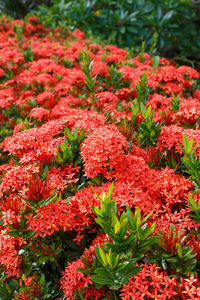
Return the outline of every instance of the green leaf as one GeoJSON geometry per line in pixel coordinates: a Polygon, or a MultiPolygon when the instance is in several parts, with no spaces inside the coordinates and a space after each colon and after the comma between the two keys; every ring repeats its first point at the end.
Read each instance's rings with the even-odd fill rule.
{"type": "Polygon", "coordinates": [[[182,249],[180,245],[180,244],[177,243],[176,246],[178,255],[181,259],[183,257],[182,253],[182,249]]]}
{"type": "Polygon", "coordinates": [[[140,104],[140,109],[144,118],[146,119],[146,110],[144,105],[141,101],[140,104]]]}
{"type": "Polygon", "coordinates": [[[128,278],[126,279],[128,279],[138,274],[138,273],[141,269],[143,267],[136,266],[134,267],[133,267],[128,271],[127,269],[126,273],[128,278]]]}
{"type": "Polygon", "coordinates": [[[21,232],[18,230],[15,230],[7,232],[7,236],[8,235],[12,237],[16,237],[20,236],[21,232]]]}
{"type": "Polygon", "coordinates": [[[188,198],[189,196],[189,204],[190,204],[192,209],[195,211],[200,209],[199,205],[198,207],[192,196],[189,194],[188,198]]]}
{"type": "Polygon", "coordinates": [[[48,165],[45,165],[44,170],[45,175],[48,175],[49,168],[48,165]]]}
{"type": "Polygon", "coordinates": [[[151,113],[151,107],[150,104],[146,110],[146,114],[145,119],[148,119],[151,113]]]}
{"type": "Polygon", "coordinates": [[[154,56],[153,58],[152,67],[157,68],[159,66],[160,60],[160,56],[154,56]]]}
{"type": "Polygon", "coordinates": [[[24,272],[26,276],[29,276],[32,270],[32,264],[29,262],[25,264],[24,268],[24,272]]]}
{"type": "Polygon", "coordinates": [[[92,60],[89,65],[89,70],[92,70],[93,62],[92,60]]]}
{"type": "Polygon", "coordinates": [[[77,271],[87,275],[92,273],[91,272],[91,271],[83,268],[79,268],[75,270],[77,271]]]}
{"type": "Polygon", "coordinates": [[[102,262],[101,256],[99,252],[99,247],[95,246],[95,253],[97,258],[102,265],[103,265],[103,260],[102,262]]]}
{"type": "Polygon", "coordinates": [[[96,216],[102,216],[102,212],[98,207],[94,207],[92,204],[91,207],[96,216]]]}
{"type": "Polygon", "coordinates": [[[189,143],[188,137],[184,134],[183,137],[183,145],[186,152],[188,151],[188,147],[189,143]]]}
{"type": "Polygon", "coordinates": [[[196,256],[196,254],[193,255],[195,256],[191,255],[190,255],[193,251],[194,250],[189,247],[185,247],[184,250],[184,257],[189,257],[187,258],[191,257],[192,258],[196,256]]]}
{"type": "Polygon", "coordinates": [[[47,262],[48,261],[50,261],[49,257],[45,255],[40,257],[39,258],[37,261],[39,265],[40,265],[47,262]]]}
{"type": "Polygon", "coordinates": [[[145,228],[145,229],[142,233],[142,240],[144,240],[154,231],[155,225],[156,224],[151,224],[153,225],[149,228],[145,228]]]}
{"type": "Polygon", "coordinates": [[[191,139],[188,144],[188,145],[187,153],[185,154],[189,155],[191,152],[193,144],[193,139],[191,139]]]}
{"type": "Polygon", "coordinates": [[[134,230],[134,221],[132,212],[129,206],[126,206],[126,215],[128,219],[129,223],[129,228],[132,230],[134,230]]]}
{"type": "Polygon", "coordinates": [[[45,205],[46,205],[50,204],[48,203],[51,202],[55,203],[58,199],[58,194],[56,193],[55,195],[51,196],[46,199],[45,199],[40,202],[39,201],[39,205],[38,203],[39,207],[41,207],[45,205]]]}
{"type": "Polygon", "coordinates": [[[93,187],[92,185],[91,187],[97,198],[101,203],[101,198],[100,197],[93,187]]]}
{"type": "Polygon", "coordinates": [[[182,159],[184,163],[186,166],[187,167],[189,168],[187,169],[195,170],[195,166],[194,165],[189,158],[185,156],[186,157],[182,157],[184,158],[182,159]]]}
{"type": "Polygon", "coordinates": [[[134,266],[137,261],[137,258],[131,258],[131,259],[123,261],[124,262],[121,262],[116,270],[118,272],[125,271],[123,270],[128,269],[134,266]]]}
{"type": "Polygon", "coordinates": [[[132,107],[131,122],[133,124],[135,124],[135,122],[137,115],[139,111],[139,104],[137,100],[133,103],[132,102],[132,107]]]}
{"type": "Polygon", "coordinates": [[[126,29],[124,26],[122,27],[120,27],[120,33],[123,34],[125,33],[126,29]]]}
{"type": "Polygon", "coordinates": [[[114,185],[114,183],[112,182],[106,197],[107,200],[110,201],[112,196],[114,185]]]}
{"type": "Polygon", "coordinates": [[[147,263],[151,263],[151,264],[156,262],[156,258],[152,256],[148,256],[150,257],[147,257],[143,260],[147,263]]]}
{"type": "Polygon", "coordinates": [[[163,25],[171,19],[174,13],[174,12],[175,11],[171,10],[167,12],[163,17],[161,22],[162,24],[163,25]]]}
{"type": "Polygon", "coordinates": [[[99,247],[98,250],[99,250],[99,254],[101,258],[102,263],[103,261],[103,266],[106,267],[108,263],[107,260],[106,256],[102,248],[99,247]]]}
{"type": "Polygon", "coordinates": [[[101,268],[99,268],[95,270],[96,275],[91,276],[91,280],[96,283],[98,284],[105,285],[112,285],[114,282],[114,278],[109,271],[105,270],[101,268]]]}
{"type": "Polygon", "coordinates": [[[22,236],[25,240],[25,238],[29,238],[33,236],[35,234],[33,230],[26,230],[28,231],[24,231],[22,234],[22,236]]]}
{"type": "Polygon", "coordinates": [[[138,228],[141,223],[141,214],[139,208],[136,208],[133,221],[134,221],[134,228],[138,229],[138,228]]]}
{"type": "Polygon", "coordinates": [[[151,211],[141,222],[141,224],[144,224],[149,218],[153,213],[153,211],[151,211]]]}
{"type": "Polygon", "coordinates": [[[120,223],[118,220],[115,224],[114,229],[115,234],[119,234],[120,233],[121,225],[120,227],[120,223]]]}

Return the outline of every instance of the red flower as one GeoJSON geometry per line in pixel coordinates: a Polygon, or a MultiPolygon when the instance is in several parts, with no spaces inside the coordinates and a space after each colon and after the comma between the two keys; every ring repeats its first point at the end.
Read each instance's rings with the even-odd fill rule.
{"type": "Polygon", "coordinates": [[[22,258],[18,253],[21,247],[25,242],[21,237],[11,237],[7,235],[7,232],[2,230],[0,233],[0,254],[1,252],[0,258],[0,262],[2,269],[4,269],[7,277],[18,276],[19,276],[22,266],[23,268],[23,263],[22,258]]]}
{"type": "Polygon", "coordinates": [[[81,154],[83,158],[85,165],[85,172],[87,177],[94,177],[100,174],[102,174],[108,178],[112,178],[113,174],[114,174],[124,168],[124,162],[126,158],[124,151],[129,145],[125,138],[120,134],[116,127],[112,126],[106,126],[100,128],[96,130],[84,140],[81,149],[81,154]]]}
{"type": "Polygon", "coordinates": [[[63,273],[63,277],[61,279],[61,287],[64,293],[65,298],[66,300],[70,300],[74,298],[75,292],[77,292],[85,287],[87,287],[87,285],[92,283],[90,279],[89,280],[90,276],[86,276],[82,273],[78,271],[77,272],[77,268],[84,268],[84,265],[80,258],[76,261],[71,263],[68,263],[68,266],[63,273]]]}
{"type": "Polygon", "coordinates": [[[156,264],[145,264],[138,274],[131,278],[129,280],[128,284],[124,285],[121,291],[120,296],[122,300],[135,300],[154,299],[158,299],[162,300],[167,299],[174,299],[177,294],[175,288],[177,284],[176,278],[170,278],[164,273],[160,271],[160,268],[156,267],[156,264]]]}
{"type": "Polygon", "coordinates": [[[31,114],[30,112],[29,117],[31,117],[35,119],[36,119],[41,122],[42,121],[47,121],[48,119],[48,117],[50,113],[49,111],[41,107],[40,108],[38,107],[33,109],[32,108],[31,114]]]}
{"type": "Polygon", "coordinates": [[[51,194],[52,196],[53,191],[51,187],[51,185],[49,181],[40,179],[40,176],[35,174],[31,177],[28,177],[22,192],[21,193],[22,197],[27,201],[31,203],[31,202],[35,202],[36,203],[42,200],[42,199],[46,199],[50,197],[51,194]]]}

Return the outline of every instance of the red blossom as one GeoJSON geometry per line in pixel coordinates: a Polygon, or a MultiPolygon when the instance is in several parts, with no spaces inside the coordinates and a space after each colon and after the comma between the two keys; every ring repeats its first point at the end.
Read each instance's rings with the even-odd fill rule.
{"type": "Polygon", "coordinates": [[[85,139],[81,148],[81,154],[83,158],[85,165],[85,172],[87,177],[94,177],[100,174],[102,174],[108,178],[112,178],[112,174],[119,172],[120,169],[123,168],[123,163],[125,160],[125,155],[124,150],[128,148],[129,145],[125,138],[120,134],[116,127],[112,126],[105,127],[101,127],[96,130],[90,135],[85,139]]]}
{"type": "Polygon", "coordinates": [[[130,299],[136,300],[138,299],[143,300],[147,298],[160,299],[160,300],[165,299],[174,299],[177,294],[175,288],[177,285],[176,278],[170,278],[164,273],[154,264],[150,265],[151,264],[145,264],[138,274],[131,278],[129,280],[128,284],[124,285],[121,291],[120,296],[122,300],[132,300],[130,299]]]}
{"type": "Polygon", "coordinates": [[[18,252],[23,244],[27,244],[26,243],[21,237],[11,237],[7,235],[7,231],[5,230],[0,232],[0,254],[1,252],[0,261],[1,266],[6,272],[6,276],[9,277],[16,276],[18,277],[20,273],[23,266],[23,262],[22,258],[18,253],[18,252]]]}

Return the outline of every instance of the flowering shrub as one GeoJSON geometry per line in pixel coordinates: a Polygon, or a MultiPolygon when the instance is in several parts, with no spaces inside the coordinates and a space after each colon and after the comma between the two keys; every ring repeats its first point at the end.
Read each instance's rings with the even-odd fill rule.
{"type": "Polygon", "coordinates": [[[145,53],[132,57],[124,50],[111,45],[103,46],[97,45],[86,39],[80,30],[65,32],[62,27],[49,30],[39,25],[36,17],[30,17],[25,21],[0,19],[0,221],[0,296],[1,300],[50,299],[200,299],[199,267],[200,260],[200,169],[199,150],[200,132],[199,128],[200,94],[198,84],[199,72],[187,66],[177,67],[174,62],[163,58],[158,59],[145,53]]]}

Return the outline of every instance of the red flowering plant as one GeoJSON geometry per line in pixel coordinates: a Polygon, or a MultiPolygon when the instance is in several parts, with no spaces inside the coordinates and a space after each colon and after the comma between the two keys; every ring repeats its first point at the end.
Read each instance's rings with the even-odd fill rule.
{"type": "MultiPolygon", "coordinates": [[[[93,206],[92,209],[97,217],[95,222],[100,225],[111,241],[109,241],[99,247],[95,246],[93,256],[86,257],[83,253],[82,262],[83,262],[82,267],[76,270],[86,275],[88,279],[84,286],[79,285],[79,293],[81,294],[86,292],[87,288],[91,289],[92,284],[98,291],[100,289],[113,291],[112,295],[116,296],[115,291],[118,291],[123,284],[126,284],[128,279],[138,273],[140,269],[139,265],[135,266],[136,262],[141,260],[144,255],[157,240],[157,236],[151,236],[155,226],[155,223],[149,228],[145,222],[148,220],[149,216],[141,220],[140,210],[136,209],[134,218],[130,209],[127,205],[126,212],[123,212],[119,218],[117,216],[117,207],[114,199],[111,200],[113,189],[113,184],[112,184],[107,194],[102,194],[102,199],[96,194],[101,203],[101,209],[93,206]]],[[[64,286],[68,284],[68,278],[64,276],[62,279],[62,285],[64,286]]],[[[77,286],[74,286],[73,297],[78,291],[77,286]]],[[[82,282],[83,277],[79,278],[82,282]]]]}
{"type": "Polygon", "coordinates": [[[119,299],[194,299],[199,297],[199,260],[200,256],[199,235],[200,212],[199,205],[199,132],[200,93],[197,80],[200,73],[187,66],[176,67],[174,61],[144,53],[144,46],[138,55],[132,57],[129,52],[112,45],[97,45],[85,38],[84,33],[77,29],[73,33],[62,28],[50,29],[44,28],[34,16],[24,20],[1,20],[0,27],[0,254],[0,296],[1,300],[16,299],[119,299]]]}
{"type": "MultiPolygon", "coordinates": [[[[120,288],[123,286],[124,291],[129,280],[134,280],[140,274],[142,267],[142,261],[151,263],[155,262],[159,265],[158,270],[162,270],[159,276],[163,281],[156,292],[157,286],[152,286],[151,281],[157,280],[157,276],[151,278],[146,272],[145,280],[150,283],[148,289],[139,289],[143,279],[142,276],[138,282],[139,291],[133,290],[132,294],[135,299],[140,295],[140,291],[145,295],[152,295],[156,295],[159,290],[161,300],[165,293],[168,297],[178,295],[183,296],[178,289],[181,284],[181,276],[195,270],[197,263],[195,248],[191,246],[194,241],[189,242],[189,237],[184,230],[179,232],[172,224],[168,233],[166,229],[164,232],[153,234],[155,223],[149,227],[147,223],[151,213],[142,220],[139,209],[135,210],[134,218],[129,205],[124,212],[118,217],[117,207],[114,199],[111,200],[113,189],[113,183],[107,194],[103,193],[101,199],[95,191],[95,193],[101,204],[100,208],[92,206],[92,209],[97,217],[95,221],[103,230],[106,233],[107,241],[102,240],[100,245],[90,248],[92,251],[89,256],[83,255],[77,263],[76,275],[77,277],[75,283],[71,282],[70,276],[71,272],[69,266],[65,271],[61,280],[62,286],[65,292],[66,299],[69,299],[69,289],[71,298],[76,299],[81,299],[80,295],[88,295],[89,299],[93,299],[97,291],[101,290],[109,294],[110,299],[118,299],[120,288]],[[166,272],[169,274],[177,274],[171,281],[166,272]],[[164,282],[168,280],[169,285],[166,288],[164,282]],[[95,294],[90,293],[92,287],[95,291],[95,294]],[[77,271],[82,273],[82,275],[78,275],[77,271]]],[[[128,295],[125,291],[125,300],[128,295]]],[[[155,265],[151,264],[154,270],[155,265]]]]}

